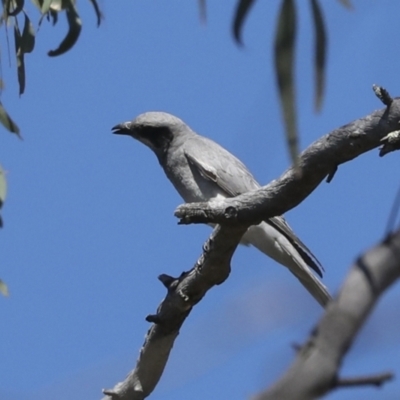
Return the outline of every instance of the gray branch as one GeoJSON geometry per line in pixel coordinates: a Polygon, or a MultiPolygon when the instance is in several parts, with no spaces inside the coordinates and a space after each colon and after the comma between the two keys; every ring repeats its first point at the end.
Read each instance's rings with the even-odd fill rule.
{"type": "Polygon", "coordinates": [[[192,203],[179,206],[175,213],[182,224],[197,223],[242,223],[250,225],[258,223],[262,220],[283,214],[298,205],[315,190],[320,183],[327,177],[331,180],[339,165],[347,162],[383,144],[381,140],[400,128],[400,99],[396,97],[388,107],[374,112],[366,117],[354,121],[335,130],[319,139],[312,144],[300,155],[297,167],[291,167],[277,179],[257,191],[248,192],[234,198],[229,198],[216,204],[208,203],[192,203]]]}
{"type": "Polygon", "coordinates": [[[385,383],[393,379],[394,375],[390,372],[386,372],[388,373],[383,373],[374,375],[358,377],[350,378],[341,378],[336,381],[335,386],[336,388],[345,387],[373,386],[378,387],[382,386],[385,383]]]}
{"type": "MultiPolygon", "coordinates": [[[[123,382],[117,383],[114,388],[102,390],[105,395],[104,400],[137,400],[146,398],[154,389],[162,374],[174,342],[184,321],[192,309],[212,287],[225,281],[229,275],[231,258],[243,234],[250,225],[270,217],[282,214],[301,203],[322,181],[327,175],[331,178],[339,165],[379,146],[381,139],[399,127],[400,113],[400,99],[394,99],[384,110],[376,111],[366,117],[344,126],[319,139],[300,155],[296,169],[290,168],[281,177],[258,191],[247,193],[219,204],[198,203],[186,204],[177,208],[176,215],[181,219],[181,223],[203,223],[210,222],[219,223],[204,246],[203,253],[193,268],[176,279],[163,274],[159,279],[168,289],[167,295],[158,308],[156,314],[148,316],[147,320],[153,323],[147,334],[134,370],[130,372],[123,382]]],[[[313,371],[317,374],[319,369],[314,366],[313,371]]]]}
{"type": "Polygon", "coordinates": [[[167,295],[158,308],[156,314],[147,317],[148,322],[154,322],[147,334],[134,370],[130,372],[123,382],[119,383],[112,389],[102,390],[106,396],[102,399],[139,400],[146,398],[155,388],[162,374],[174,342],[183,323],[194,305],[200,301],[209,289],[216,285],[223,283],[228,278],[230,271],[230,261],[239,242],[246,229],[241,227],[232,228],[217,226],[203,247],[203,253],[194,266],[189,272],[184,272],[179,278],[175,279],[163,274],[160,279],[168,288],[167,295]]]}
{"type": "Polygon", "coordinates": [[[257,396],[254,400],[308,400],[315,399],[338,387],[371,384],[379,385],[391,378],[388,374],[372,379],[345,380],[337,378],[343,358],[351,346],[355,337],[381,295],[400,275],[400,230],[393,235],[360,257],[352,267],[337,298],[328,305],[325,313],[305,344],[298,353],[296,359],[281,379],[265,392],[257,396]]]}

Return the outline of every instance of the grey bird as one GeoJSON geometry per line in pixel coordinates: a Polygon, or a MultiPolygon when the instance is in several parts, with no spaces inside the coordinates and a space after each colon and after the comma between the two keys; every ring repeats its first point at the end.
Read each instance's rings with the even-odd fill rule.
{"type": "MultiPolygon", "coordinates": [[[[148,112],[140,115],[132,121],[125,122],[112,127],[113,133],[130,136],[149,147],[155,154],[166,175],[186,203],[216,201],[222,198],[233,197],[246,192],[256,190],[261,187],[243,163],[225,149],[213,141],[197,134],[179,118],[164,112],[148,112]]],[[[314,274],[313,269],[321,278],[323,269],[316,258],[295,234],[282,216],[276,216],[249,228],[242,238],[242,244],[254,246],[268,256],[289,269],[302,284],[321,305],[325,306],[331,298],[327,289],[314,274]]]]}

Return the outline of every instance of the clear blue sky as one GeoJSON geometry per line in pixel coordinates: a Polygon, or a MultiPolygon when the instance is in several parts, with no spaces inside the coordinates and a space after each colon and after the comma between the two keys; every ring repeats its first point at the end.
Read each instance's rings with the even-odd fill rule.
{"type": "MultiPolygon", "coordinates": [[[[181,201],[149,150],[130,138],[111,135],[110,128],[145,111],[162,110],[178,115],[199,133],[211,137],[243,160],[262,184],[279,176],[289,165],[273,74],[272,43],[278,2],[258,1],[251,13],[244,30],[245,49],[239,49],[232,40],[230,30],[235,1],[208,1],[208,24],[200,24],[197,1],[117,1],[101,1],[105,19],[98,30],[89,1],[78,2],[84,25],[78,44],[66,55],[51,60],[45,53],[56,47],[67,30],[63,16],[54,30],[45,22],[38,34],[35,52],[26,56],[27,80],[26,94],[18,99],[14,56],[9,69],[5,46],[2,51],[2,68],[7,87],[1,99],[22,129],[23,142],[3,130],[0,161],[7,173],[9,191],[3,210],[1,278],[10,286],[10,298],[0,298],[2,314],[1,332],[0,399],[7,400],[101,399],[101,388],[114,386],[133,367],[149,325],[143,318],[154,311],[166,292],[156,278],[161,273],[176,275],[192,267],[210,230],[203,226],[178,226],[173,213],[181,201]]],[[[165,373],[151,399],[245,399],[263,389],[281,375],[295,355],[290,344],[303,342],[320,316],[321,309],[286,270],[251,248],[238,248],[229,280],[212,290],[194,310],[181,331],[165,373]]],[[[400,64],[397,28],[400,4],[393,1],[352,1],[355,10],[348,12],[336,1],[322,2],[329,31],[329,49],[326,97],[321,115],[313,112],[312,49],[313,40],[308,2],[301,1],[297,60],[297,92],[302,149],[327,132],[382,107],[371,91],[373,82],[384,86],[395,96],[400,94],[399,76],[400,64]]],[[[309,198],[286,216],[293,228],[321,260],[326,270],[324,282],[335,294],[355,257],[381,239],[398,184],[399,155],[392,154],[380,160],[376,150],[340,168],[331,184],[322,184],[309,198]]],[[[396,286],[382,299],[344,363],[342,372],[350,376],[391,370],[400,376],[399,312],[400,290],[396,286]]],[[[381,389],[342,390],[329,395],[328,399],[398,399],[399,379],[381,389]]]]}

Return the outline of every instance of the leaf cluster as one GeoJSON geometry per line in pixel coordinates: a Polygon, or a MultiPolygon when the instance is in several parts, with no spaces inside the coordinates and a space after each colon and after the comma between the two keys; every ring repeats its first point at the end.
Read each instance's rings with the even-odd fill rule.
{"type": "MultiPolygon", "coordinates": [[[[62,55],[71,49],[77,41],[81,32],[82,24],[77,8],[77,0],[30,0],[39,12],[40,17],[36,29],[32,21],[32,16],[28,15],[27,7],[24,0],[1,0],[2,11],[0,19],[0,25],[6,25],[7,41],[8,39],[8,27],[12,26],[14,37],[17,75],[19,87],[19,95],[23,94],[25,90],[26,79],[25,62],[25,54],[31,53],[35,47],[35,41],[36,33],[45,19],[54,26],[57,24],[60,14],[65,14],[68,24],[68,29],[67,33],[57,48],[47,53],[51,57],[62,55]]],[[[7,130],[20,136],[20,129],[7,112],[0,99],[0,121],[7,130]]],[[[97,0],[89,0],[93,7],[96,15],[98,26],[101,22],[102,16],[97,0]]],[[[0,76],[0,95],[4,84],[0,76]]]]}
{"type": "MultiPolygon", "coordinates": [[[[39,12],[39,19],[36,29],[32,21],[32,17],[28,15],[27,7],[24,0],[1,0],[2,11],[0,15],[0,26],[4,25],[8,44],[9,42],[8,29],[13,29],[14,45],[16,60],[16,66],[20,96],[24,93],[26,84],[25,55],[32,52],[35,47],[35,40],[37,31],[45,19],[54,26],[57,24],[60,14],[65,14],[68,24],[68,31],[67,33],[57,48],[48,52],[48,56],[53,57],[61,55],[67,52],[74,46],[78,39],[82,28],[82,23],[76,6],[77,0],[30,0],[39,12]]],[[[18,126],[10,116],[1,102],[1,96],[4,85],[2,77],[0,75],[0,123],[10,132],[15,134],[20,138],[20,130],[18,126]]],[[[0,210],[4,202],[7,188],[5,174],[0,166],[0,210]]],[[[102,16],[97,0],[89,0],[93,7],[97,20],[97,25],[100,25],[102,16]]],[[[0,279],[0,292],[4,295],[8,295],[8,289],[5,283],[0,279]]],[[[4,226],[0,215],[0,227],[4,226]]]]}
{"type": "MultiPolygon", "coordinates": [[[[293,162],[297,162],[297,157],[299,153],[299,143],[297,127],[297,115],[296,111],[294,74],[295,64],[295,47],[297,36],[297,12],[295,0],[282,0],[277,20],[274,43],[274,57],[276,78],[286,132],[287,145],[293,162]]],[[[324,94],[327,45],[327,37],[325,21],[319,0],[309,0],[314,29],[314,73],[315,91],[314,100],[316,112],[321,109],[324,94]]],[[[245,21],[251,8],[257,0],[238,0],[232,26],[232,34],[238,45],[243,45],[242,34],[245,21]]],[[[350,0],[337,0],[344,6],[349,9],[351,8],[350,0]]],[[[203,10],[205,0],[200,1],[203,10]]]]}

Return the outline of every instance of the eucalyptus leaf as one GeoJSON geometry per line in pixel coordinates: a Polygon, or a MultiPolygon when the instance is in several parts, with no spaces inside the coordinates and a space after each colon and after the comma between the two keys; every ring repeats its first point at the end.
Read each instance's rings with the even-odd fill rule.
{"type": "Polygon", "coordinates": [[[29,53],[33,51],[35,43],[35,31],[34,27],[26,13],[24,13],[25,19],[24,26],[21,39],[21,46],[23,53],[29,53]]]}
{"type": "Polygon", "coordinates": [[[24,0],[8,0],[6,3],[6,11],[8,16],[15,16],[19,14],[23,9],[24,5],[24,0]],[[14,7],[12,10],[10,9],[13,5],[14,7]]]}
{"type": "Polygon", "coordinates": [[[57,23],[58,19],[58,12],[51,10],[50,10],[48,14],[48,18],[49,20],[52,19],[52,24],[53,26],[57,23]]]}
{"type": "Polygon", "coordinates": [[[314,61],[315,81],[315,107],[318,112],[321,108],[325,85],[325,74],[326,56],[327,40],[324,21],[322,12],[319,5],[318,0],[311,0],[312,12],[314,24],[315,44],[315,57],[314,61]]]}
{"type": "Polygon", "coordinates": [[[1,102],[0,103],[0,121],[6,129],[12,133],[14,133],[21,138],[20,133],[19,127],[18,127],[6,111],[3,106],[1,102]]]}
{"type": "Polygon", "coordinates": [[[5,176],[5,173],[1,166],[0,167],[0,208],[2,207],[6,197],[7,193],[7,184],[5,176]]]}
{"type": "Polygon", "coordinates": [[[21,44],[21,36],[19,28],[17,21],[18,20],[15,20],[14,29],[14,36],[15,52],[17,52],[19,48],[20,50],[21,44]]]}
{"type": "Polygon", "coordinates": [[[242,30],[244,23],[245,20],[252,5],[254,4],[255,0],[239,0],[237,4],[237,8],[235,13],[233,25],[233,35],[235,39],[238,44],[243,44],[242,41],[242,30]]]}
{"type": "Polygon", "coordinates": [[[58,56],[70,50],[74,45],[78,39],[81,31],[82,25],[81,21],[78,14],[73,1],[71,0],[66,0],[66,3],[68,3],[68,8],[66,8],[66,12],[69,29],[67,34],[57,49],[49,51],[48,54],[50,56],[58,56]]]}
{"type": "Polygon", "coordinates": [[[101,14],[100,7],[98,5],[97,0],[89,0],[92,4],[94,8],[97,19],[97,26],[100,26],[102,17],[102,12],[101,14]]]}
{"type": "Polygon", "coordinates": [[[294,66],[294,55],[296,35],[296,12],[294,0],[283,0],[278,18],[278,22],[275,40],[275,69],[286,131],[287,143],[292,161],[296,164],[299,151],[297,127],[297,118],[295,106],[294,66]]]}
{"type": "Polygon", "coordinates": [[[40,6],[39,8],[42,14],[38,22],[38,27],[40,27],[42,23],[44,18],[47,17],[48,20],[49,18],[49,12],[51,12],[52,11],[50,7],[51,7],[52,3],[55,0],[39,0],[40,6]]]}
{"type": "Polygon", "coordinates": [[[22,50],[22,37],[19,28],[17,24],[15,24],[14,27],[14,32],[15,48],[17,64],[17,71],[19,86],[19,95],[22,95],[25,89],[25,73],[24,54],[22,50]]]}
{"type": "Polygon", "coordinates": [[[9,291],[7,286],[0,278],[0,293],[4,295],[5,296],[9,296],[9,291]]]}
{"type": "Polygon", "coordinates": [[[74,5],[76,4],[76,0],[52,0],[50,7],[50,11],[51,10],[58,12],[69,8],[71,4],[74,5]]]}
{"type": "Polygon", "coordinates": [[[48,12],[53,1],[54,0],[42,0],[41,8],[41,12],[42,14],[46,14],[48,12]]]}
{"type": "Polygon", "coordinates": [[[38,27],[40,27],[42,23],[44,18],[46,18],[50,23],[50,20],[53,26],[57,23],[58,19],[58,15],[59,11],[55,11],[50,8],[50,9],[46,14],[42,14],[42,15],[39,20],[38,25],[38,27]]]}

